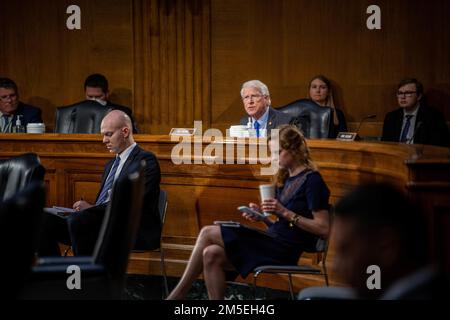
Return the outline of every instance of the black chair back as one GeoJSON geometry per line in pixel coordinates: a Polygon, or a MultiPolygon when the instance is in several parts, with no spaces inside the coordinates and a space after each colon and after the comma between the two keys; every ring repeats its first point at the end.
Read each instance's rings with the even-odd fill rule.
{"type": "MultiPolygon", "coordinates": [[[[266,265],[258,266],[253,270],[254,276],[253,282],[254,294],[256,300],[256,285],[258,276],[263,273],[276,274],[284,274],[288,275],[289,285],[289,290],[291,299],[295,299],[292,277],[293,274],[318,275],[323,276],[327,287],[329,284],[327,266],[327,256],[329,245],[329,234],[326,238],[316,237],[314,244],[311,248],[305,248],[304,252],[316,254],[315,265],[305,265],[301,264],[295,265],[266,265]]],[[[329,222],[330,230],[334,217],[334,207],[329,204],[329,222]]]]}
{"type": "Polygon", "coordinates": [[[55,119],[55,133],[100,133],[100,128],[101,122],[104,117],[110,110],[110,108],[102,105],[96,101],[86,100],[69,106],[57,108],[55,119]]]}
{"type": "Polygon", "coordinates": [[[37,265],[33,267],[30,279],[27,283],[21,298],[28,299],[117,299],[123,298],[129,254],[134,244],[141,216],[144,187],[144,178],[143,173],[145,162],[135,167],[132,174],[121,177],[114,183],[110,201],[105,213],[94,251],[93,256],[57,257],[45,257],[40,259],[37,265]],[[67,283],[68,275],[67,268],[74,265],[79,267],[82,281],[80,290],[68,290],[67,283]]]}
{"type": "Polygon", "coordinates": [[[304,134],[306,138],[317,139],[330,137],[333,131],[333,108],[320,106],[313,101],[308,99],[300,99],[278,108],[279,111],[290,115],[294,120],[290,123],[296,125],[304,134]]]}
{"type": "Polygon", "coordinates": [[[128,257],[134,245],[140,221],[142,209],[144,186],[144,177],[143,172],[146,162],[142,162],[135,172],[127,176],[122,177],[114,184],[110,202],[109,202],[93,255],[94,263],[103,266],[111,281],[109,284],[112,290],[119,296],[123,291],[125,276],[128,264],[128,257]]]}
{"type": "Polygon", "coordinates": [[[40,163],[39,157],[33,153],[28,153],[23,155],[4,160],[0,160],[0,201],[5,200],[14,196],[32,182],[42,182],[45,174],[45,169],[40,163]]]}
{"type": "Polygon", "coordinates": [[[38,238],[43,216],[43,209],[45,202],[45,187],[44,183],[35,182],[30,184],[20,191],[15,195],[4,202],[0,203],[0,248],[3,258],[0,264],[0,277],[2,285],[2,291],[9,299],[17,297],[22,288],[26,278],[30,272],[38,244],[38,238]]]}
{"type": "Polygon", "coordinates": [[[167,197],[167,193],[166,191],[161,189],[160,191],[158,207],[160,217],[161,225],[163,226],[165,222],[165,217],[166,215],[168,202],[167,197]]]}
{"type": "Polygon", "coordinates": [[[166,269],[165,265],[164,250],[162,244],[162,229],[164,226],[166,215],[168,203],[167,191],[161,189],[160,191],[158,207],[160,216],[161,226],[160,248],[159,249],[160,253],[160,257],[161,271],[163,278],[164,289],[164,293],[163,298],[167,297],[169,293],[169,292],[166,269]]]}

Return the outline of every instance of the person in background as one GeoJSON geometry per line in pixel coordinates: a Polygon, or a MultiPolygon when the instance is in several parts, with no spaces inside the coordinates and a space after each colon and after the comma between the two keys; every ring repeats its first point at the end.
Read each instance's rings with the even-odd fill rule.
{"type": "MultiPolygon", "coordinates": [[[[239,228],[222,225],[216,225],[206,226],[201,230],[184,273],[178,284],[167,299],[184,299],[193,282],[203,272],[204,278],[210,299],[224,299],[227,272],[237,272],[244,278],[256,267],[262,265],[280,265],[297,264],[299,258],[304,250],[313,249],[319,237],[326,238],[329,232],[329,190],[321,175],[312,161],[304,136],[295,126],[284,125],[279,128],[279,163],[280,168],[274,179],[277,189],[275,198],[263,200],[261,207],[251,202],[248,207],[258,212],[272,212],[277,219],[273,220],[266,217],[262,220],[268,228],[266,233],[246,228],[239,228]]],[[[253,216],[243,212],[243,217],[251,221],[259,221],[253,216]]],[[[278,152],[276,145],[278,141],[270,140],[270,148],[278,152]]],[[[250,94],[260,94],[255,92],[250,94]]]]}
{"type": "Polygon", "coordinates": [[[133,133],[138,133],[137,125],[133,118],[131,109],[125,106],[115,104],[108,100],[109,98],[109,86],[107,78],[101,74],[90,74],[86,79],[84,85],[85,95],[87,100],[95,101],[99,103],[104,106],[108,107],[113,110],[119,110],[125,112],[129,116],[132,121],[133,127],[133,133]]]}
{"type": "Polygon", "coordinates": [[[439,146],[450,147],[450,137],[448,127],[445,121],[445,117],[436,109],[424,103],[424,98],[423,85],[417,79],[411,78],[402,80],[398,86],[396,95],[399,108],[386,114],[383,126],[382,141],[389,141],[413,144],[426,144],[439,146]]]}
{"type": "Polygon", "coordinates": [[[408,200],[403,192],[386,183],[373,183],[360,186],[343,197],[335,206],[335,215],[331,235],[331,241],[334,245],[335,251],[333,262],[334,273],[357,292],[357,297],[365,299],[385,299],[389,300],[404,299],[429,299],[449,297],[449,291],[448,282],[437,266],[429,263],[427,230],[422,216],[415,206],[408,200]],[[368,288],[368,279],[374,272],[367,272],[368,266],[376,266],[379,270],[379,288],[368,288]]]}
{"type": "Polygon", "coordinates": [[[253,80],[243,83],[241,90],[241,96],[247,116],[240,119],[240,125],[247,125],[250,117],[252,128],[256,130],[257,137],[266,137],[270,136],[270,131],[282,124],[288,124],[292,121],[290,116],[271,107],[271,103],[270,94],[267,86],[259,80],[253,80]]]}
{"type": "Polygon", "coordinates": [[[20,117],[21,123],[26,129],[27,123],[42,123],[41,109],[30,105],[25,104],[19,100],[19,93],[18,88],[15,82],[8,78],[0,78],[0,128],[2,133],[8,133],[13,132],[13,129],[17,121],[19,115],[20,117]]]}
{"type": "Polygon", "coordinates": [[[333,121],[334,125],[333,132],[330,132],[329,138],[335,138],[339,132],[347,132],[347,125],[345,117],[343,112],[335,106],[333,95],[333,89],[331,83],[329,79],[322,75],[318,75],[313,77],[309,85],[309,98],[316,103],[321,106],[331,107],[333,110],[333,121]]]}

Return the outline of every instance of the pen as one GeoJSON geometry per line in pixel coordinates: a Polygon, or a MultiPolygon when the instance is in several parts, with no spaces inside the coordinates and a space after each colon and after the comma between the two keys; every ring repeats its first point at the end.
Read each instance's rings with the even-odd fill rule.
{"type": "MultiPolygon", "coordinates": [[[[77,211],[80,211],[80,204],[75,208],[73,208],[77,211]]],[[[82,196],[81,196],[79,201],[77,202],[80,203],[82,201],[84,201],[84,197],[82,196]]]]}

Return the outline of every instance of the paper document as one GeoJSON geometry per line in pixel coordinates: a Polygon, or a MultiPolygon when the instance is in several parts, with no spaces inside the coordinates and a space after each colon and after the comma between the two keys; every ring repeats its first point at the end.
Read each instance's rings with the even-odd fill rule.
{"type": "Polygon", "coordinates": [[[71,208],[61,207],[53,206],[55,207],[50,207],[44,208],[44,211],[51,214],[55,215],[62,218],[66,218],[71,215],[71,213],[75,212],[75,210],[71,208]]]}
{"type": "Polygon", "coordinates": [[[75,212],[75,209],[72,208],[62,207],[53,206],[53,210],[54,209],[59,212],[75,212]]]}

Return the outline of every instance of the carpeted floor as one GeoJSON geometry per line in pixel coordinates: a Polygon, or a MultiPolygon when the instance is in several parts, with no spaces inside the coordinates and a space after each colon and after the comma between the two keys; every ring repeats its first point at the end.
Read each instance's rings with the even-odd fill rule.
{"type": "MultiPolygon", "coordinates": [[[[157,276],[128,275],[126,288],[125,299],[130,300],[161,300],[163,296],[163,282],[161,277],[157,276]]],[[[254,295],[253,288],[245,284],[237,283],[229,283],[227,287],[226,299],[231,300],[250,300],[254,299],[254,295]]],[[[257,299],[289,299],[289,293],[285,291],[274,290],[269,288],[257,287],[257,291],[256,293],[257,299]]],[[[208,299],[206,289],[203,280],[196,280],[186,299],[189,300],[203,300],[208,299]]],[[[169,290],[177,284],[179,278],[168,277],[169,290]]]]}

